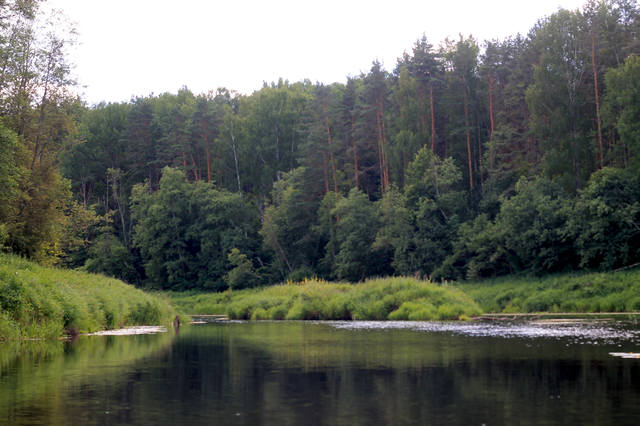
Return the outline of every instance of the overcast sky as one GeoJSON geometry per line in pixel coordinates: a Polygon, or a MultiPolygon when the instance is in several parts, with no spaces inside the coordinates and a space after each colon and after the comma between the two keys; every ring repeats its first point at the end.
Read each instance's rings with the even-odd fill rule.
{"type": "Polygon", "coordinates": [[[446,37],[471,34],[480,41],[528,32],[538,19],[553,13],[561,7],[573,10],[581,6],[585,0],[458,0],[454,1],[364,0],[330,0],[312,2],[301,0],[170,0],[49,0],[49,5],[63,10],[77,28],[79,44],[70,55],[85,100],[89,103],[129,101],[132,97],[176,91],[184,85],[198,94],[223,86],[247,94],[261,88],[263,81],[275,81],[280,77],[293,81],[305,79],[327,83],[346,80],[347,75],[357,75],[369,69],[373,60],[379,59],[388,71],[393,69],[397,58],[424,34],[436,46],[446,37]]]}

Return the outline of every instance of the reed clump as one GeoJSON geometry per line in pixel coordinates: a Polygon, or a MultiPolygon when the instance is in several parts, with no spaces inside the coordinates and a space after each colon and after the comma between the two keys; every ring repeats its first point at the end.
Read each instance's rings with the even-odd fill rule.
{"type": "Polygon", "coordinates": [[[376,278],[359,284],[333,283],[315,279],[306,279],[300,282],[290,283],[257,289],[233,290],[215,294],[177,293],[169,294],[169,297],[178,311],[191,314],[226,314],[230,319],[267,320],[449,320],[462,319],[481,314],[481,309],[473,300],[457,289],[411,278],[376,278]]]}

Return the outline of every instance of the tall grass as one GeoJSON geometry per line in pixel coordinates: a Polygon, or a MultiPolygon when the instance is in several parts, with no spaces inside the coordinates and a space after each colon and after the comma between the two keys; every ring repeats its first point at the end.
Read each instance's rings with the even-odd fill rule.
{"type": "Polygon", "coordinates": [[[27,338],[55,338],[67,333],[81,333],[132,325],[168,323],[174,314],[173,308],[163,299],[153,296],[120,281],[99,275],[67,270],[43,267],[15,256],[7,255],[0,255],[0,340],[27,338]]]}
{"type": "Polygon", "coordinates": [[[545,277],[520,277],[512,276],[467,283],[454,283],[447,285],[437,285],[409,278],[392,278],[371,280],[361,284],[328,283],[316,280],[307,280],[297,285],[290,284],[256,289],[218,293],[165,293],[177,310],[186,314],[225,314],[234,319],[314,319],[413,320],[454,319],[478,315],[483,312],[502,313],[521,313],[544,312],[552,313],[633,312],[640,311],[640,269],[618,272],[550,275],[545,277]]]}
{"type": "Polygon", "coordinates": [[[586,313],[599,312],[625,312],[640,311],[640,270],[618,272],[552,275],[544,277],[505,277],[493,280],[462,284],[456,286],[473,298],[487,312],[505,313],[556,312],[586,313]]]}
{"type": "Polygon", "coordinates": [[[269,287],[212,294],[180,293],[167,293],[177,310],[187,314],[226,314],[232,319],[317,320],[438,320],[461,319],[482,313],[480,309],[473,300],[457,289],[411,278],[386,278],[370,280],[360,284],[330,283],[318,280],[306,280],[302,283],[280,285],[269,287]]]}

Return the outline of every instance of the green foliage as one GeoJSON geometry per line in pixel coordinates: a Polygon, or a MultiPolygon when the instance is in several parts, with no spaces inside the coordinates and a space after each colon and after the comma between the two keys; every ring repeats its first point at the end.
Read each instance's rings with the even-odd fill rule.
{"type": "Polygon", "coordinates": [[[18,155],[18,151],[20,148],[17,138],[11,131],[7,129],[0,122],[0,251],[4,248],[10,237],[9,229],[10,227],[9,223],[15,220],[19,203],[21,197],[20,186],[22,179],[22,174],[26,172],[19,166],[18,155]]]}
{"type": "Polygon", "coordinates": [[[62,178],[55,169],[38,169],[30,172],[28,179],[24,182],[25,188],[18,206],[17,215],[11,218],[7,226],[9,234],[8,245],[12,252],[48,264],[56,263],[60,257],[64,255],[63,246],[69,227],[69,217],[65,214],[71,202],[72,195],[69,188],[69,182],[62,178]]]}
{"type": "Polygon", "coordinates": [[[640,175],[628,169],[605,168],[593,174],[578,198],[575,213],[569,222],[569,231],[575,238],[581,266],[608,270],[635,263],[640,262],[640,175]]]}
{"type": "Polygon", "coordinates": [[[88,251],[88,257],[83,269],[91,273],[98,273],[117,278],[129,283],[137,283],[138,277],[137,271],[131,263],[131,259],[128,251],[121,241],[111,234],[107,233],[102,233],[92,244],[88,251]]]}
{"type": "Polygon", "coordinates": [[[545,272],[552,272],[564,269],[568,269],[575,265],[575,255],[573,251],[573,241],[566,236],[565,225],[574,214],[570,197],[556,184],[543,178],[530,181],[523,178],[516,184],[516,194],[512,197],[503,201],[500,211],[495,221],[495,231],[504,240],[504,246],[513,271],[527,271],[539,274],[545,272]]]}
{"type": "Polygon", "coordinates": [[[228,255],[228,260],[232,267],[232,268],[226,275],[224,279],[230,289],[240,289],[253,287],[258,284],[260,278],[255,271],[251,262],[245,254],[241,253],[235,246],[228,255]]]}
{"type": "Polygon", "coordinates": [[[63,253],[63,247],[69,221],[65,214],[67,208],[72,202],[67,180],[62,179],[55,168],[45,167],[30,169],[26,166],[28,162],[28,150],[22,141],[10,130],[0,124],[0,223],[3,229],[3,243],[12,252],[53,264],[63,253]]]}
{"type": "Polygon", "coordinates": [[[508,264],[504,258],[504,251],[500,245],[500,235],[497,231],[497,227],[490,221],[485,214],[481,214],[472,221],[464,223],[459,227],[456,239],[453,244],[453,251],[433,273],[433,279],[456,279],[461,280],[467,278],[471,279],[481,277],[492,276],[509,272],[507,268],[508,264]]]}
{"type": "Polygon", "coordinates": [[[89,332],[131,325],[169,323],[175,314],[172,308],[163,300],[144,293],[119,281],[102,276],[44,267],[11,255],[0,255],[0,340],[24,338],[56,338],[65,333],[89,332]]]}
{"type": "Polygon", "coordinates": [[[577,263],[574,249],[573,240],[567,231],[566,224],[573,216],[573,208],[565,193],[557,184],[542,178],[530,181],[522,177],[516,186],[516,193],[511,197],[502,200],[500,211],[493,222],[484,214],[477,216],[473,221],[465,223],[459,228],[453,251],[437,272],[436,276],[442,278],[463,278],[474,279],[523,271],[540,274],[569,268],[577,263]]]}
{"type": "Polygon", "coordinates": [[[60,247],[62,254],[58,264],[69,268],[75,268],[83,266],[86,261],[89,254],[91,244],[96,236],[105,226],[107,218],[97,215],[93,208],[86,208],[75,201],[71,201],[65,210],[66,219],[64,232],[60,241],[60,247]]]}
{"type": "Polygon", "coordinates": [[[365,194],[356,189],[352,189],[347,197],[338,201],[331,213],[337,220],[335,236],[335,241],[328,242],[337,248],[332,270],[338,278],[352,281],[362,281],[367,277],[386,274],[385,266],[389,263],[386,258],[389,256],[386,250],[373,248],[373,244],[379,225],[374,206],[365,194]]]}
{"type": "Polygon", "coordinates": [[[497,313],[558,312],[588,313],[593,312],[629,312],[638,311],[638,295],[640,291],[640,272],[636,270],[618,272],[577,274],[559,274],[542,277],[518,277],[514,276],[461,284],[456,287],[463,291],[478,303],[484,311],[497,313]]]}
{"type": "Polygon", "coordinates": [[[269,192],[273,182],[279,181],[279,176],[282,172],[294,169],[297,165],[295,154],[297,145],[302,141],[301,134],[300,117],[304,114],[308,99],[310,86],[303,83],[290,84],[282,79],[275,83],[266,85],[249,100],[247,106],[249,113],[247,120],[247,131],[252,142],[250,158],[245,159],[252,165],[247,178],[255,188],[256,192],[266,196],[269,192]]]}
{"type": "Polygon", "coordinates": [[[149,284],[157,288],[182,290],[194,288],[222,289],[226,287],[224,276],[232,268],[227,255],[234,247],[249,253],[253,249],[257,225],[255,216],[240,194],[233,194],[217,190],[210,184],[202,182],[188,183],[183,172],[165,167],[157,192],[151,193],[148,185],[134,187],[132,213],[136,222],[134,244],[140,249],[149,284]]]}
{"type": "Polygon", "coordinates": [[[40,9],[40,1],[11,1],[2,3],[3,8],[0,29],[0,86],[2,90],[0,96],[0,223],[4,223],[8,237],[5,243],[12,252],[48,263],[54,263],[62,256],[67,222],[65,212],[72,198],[68,182],[60,176],[58,166],[58,157],[64,145],[77,131],[75,120],[82,104],[69,90],[74,85],[66,55],[66,49],[73,41],[74,30],[61,19],[60,12],[40,9]]]}
{"type": "Polygon", "coordinates": [[[411,256],[415,252],[414,241],[412,237],[413,228],[412,213],[406,206],[406,197],[393,185],[376,204],[377,211],[380,223],[380,226],[373,244],[374,249],[389,249],[393,250],[393,260],[391,264],[395,271],[401,274],[408,275],[412,274],[416,269],[411,260],[411,256]]]}
{"type": "MultiPolygon", "coordinates": [[[[526,90],[534,83],[533,66],[539,58],[534,46],[532,38],[518,35],[499,41],[495,40],[487,42],[479,71],[490,99],[484,98],[489,104],[489,119],[493,118],[494,127],[488,138],[482,161],[487,173],[487,179],[483,183],[483,201],[485,206],[494,204],[497,197],[513,187],[520,176],[531,176],[539,164],[539,151],[531,148],[530,119],[530,111],[526,101],[526,90]]],[[[487,212],[493,217],[493,211],[487,212]]],[[[489,129],[491,132],[491,120],[489,129]]]]}
{"type": "MultiPolygon", "coordinates": [[[[332,191],[328,191],[325,195],[319,205],[317,215],[317,223],[313,230],[325,244],[324,247],[324,257],[319,261],[318,270],[322,276],[331,279],[335,278],[333,267],[338,247],[337,248],[338,241],[336,237],[338,219],[335,215],[335,207],[339,201],[343,199],[341,195],[332,191]]],[[[291,280],[298,281],[306,277],[312,276],[314,274],[309,274],[304,277],[296,277],[291,280]]]]}
{"type": "Polygon", "coordinates": [[[590,94],[586,91],[587,80],[585,76],[591,66],[590,53],[586,48],[587,27],[581,14],[567,10],[560,10],[538,24],[533,42],[540,53],[539,63],[534,66],[534,83],[527,88],[526,98],[531,114],[531,129],[540,138],[544,157],[543,163],[547,176],[560,179],[566,188],[574,190],[581,186],[593,170],[591,143],[593,108],[590,94]]]}
{"type": "Polygon", "coordinates": [[[312,226],[316,221],[316,217],[318,206],[318,200],[306,190],[307,186],[306,177],[307,170],[303,168],[297,168],[285,174],[273,185],[272,198],[272,204],[265,209],[262,225],[260,232],[266,247],[272,254],[275,269],[282,279],[299,267],[313,267],[318,260],[320,242],[312,226]]]}
{"type": "MultiPolygon", "coordinates": [[[[427,147],[423,147],[416,155],[407,170],[404,200],[406,210],[402,210],[399,205],[402,201],[391,190],[389,196],[396,199],[399,215],[397,221],[387,212],[389,228],[383,228],[382,232],[392,231],[396,236],[391,242],[395,250],[393,264],[397,271],[403,274],[430,275],[440,265],[451,250],[451,242],[461,219],[466,216],[466,195],[456,187],[461,183],[462,175],[452,158],[442,160],[427,147]]],[[[382,207],[387,203],[383,200],[382,207]]]]}
{"type": "Polygon", "coordinates": [[[20,164],[20,157],[21,147],[15,134],[5,127],[0,122],[0,223],[5,222],[11,219],[16,215],[19,201],[21,197],[20,186],[26,171],[20,164]]]}
{"type": "Polygon", "coordinates": [[[0,223],[0,249],[1,251],[4,247],[5,242],[8,240],[9,236],[9,235],[4,224],[0,223]]]}
{"type": "MultiPolygon", "coordinates": [[[[159,305],[150,301],[146,301],[144,302],[136,303],[129,312],[127,320],[134,324],[158,324],[162,319],[163,314],[159,305]]],[[[106,315],[106,319],[113,322],[113,319],[106,315]]]]}
{"type": "Polygon", "coordinates": [[[622,65],[608,70],[605,77],[607,90],[605,101],[606,118],[610,125],[614,126],[619,134],[622,147],[622,153],[625,158],[629,157],[631,163],[636,169],[639,165],[638,160],[640,153],[640,124],[637,119],[640,114],[640,58],[636,55],[630,55],[622,65]]]}
{"type": "Polygon", "coordinates": [[[316,280],[306,280],[298,284],[292,284],[214,294],[194,294],[168,293],[169,298],[180,311],[191,313],[225,313],[233,319],[343,320],[355,319],[362,320],[406,319],[415,320],[445,320],[458,319],[464,315],[473,316],[482,313],[477,305],[461,292],[451,287],[434,285],[426,281],[406,278],[387,278],[367,281],[359,284],[328,283],[316,280]]]}
{"type": "Polygon", "coordinates": [[[68,41],[34,26],[39,2],[8,2],[0,30],[0,247],[41,262],[98,271],[140,284],[160,288],[219,290],[314,276],[359,281],[371,276],[397,274],[441,278],[478,278],[521,272],[540,274],[571,269],[616,268],[638,262],[637,172],[640,63],[636,38],[640,13],[634,1],[590,2],[580,11],[561,10],[539,21],[527,35],[488,42],[481,48],[473,37],[445,40],[437,51],[423,36],[389,73],[377,60],[366,73],[332,85],[278,80],[245,97],[225,88],[198,96],[188,89],[87,108],[67,90],[72,86],[65,51],[68,41]],[[605,166],[624,168],[626,172],[609,170],[605,166]]]}
{"type": "Polygon", "coordinates": [[[306,279],[315,277],[314,270],[307,266],[302,266],[297,268],[287,275],[287,282],[298,282],[302,281],[306,279]]]}

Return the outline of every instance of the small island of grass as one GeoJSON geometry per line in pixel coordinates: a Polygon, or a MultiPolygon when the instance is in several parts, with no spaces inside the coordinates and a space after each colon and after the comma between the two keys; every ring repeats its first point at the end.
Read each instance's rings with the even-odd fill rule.
{"type": "Polygon", "coordinates": [[[640,270],[603,273],[575,273],[551,275],[544,277],[508,276],[497,279],[472,282],[437,284],[412,278],[380,278],[354,284],[329,282],[316,279],[306,279],[300,282],[252,289],[230,290],[219,293],[189,292],[166,292],[175,309],[188,315],[226,315],[229,319],[275,320],[463,320],[485,314],[571,314],[620,313],[637,314],[640,310],[640,270]]]}
{"type": "Polygon", "coordinates": [[[226,314],[230,319],[315,320],[444,320],[463,319],[482,313],[480,307],[468,296],[457,289],[411,278],[376,278],[359,284],[333,283],[315,279],[306,279],[298,283],[291,283],[256,289],[234,290],[218,293],[168,293],[173,305],[180,311],[190,314],[226,314]]]}

